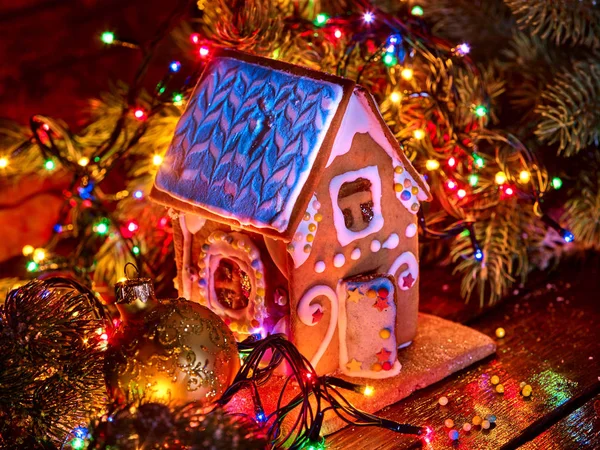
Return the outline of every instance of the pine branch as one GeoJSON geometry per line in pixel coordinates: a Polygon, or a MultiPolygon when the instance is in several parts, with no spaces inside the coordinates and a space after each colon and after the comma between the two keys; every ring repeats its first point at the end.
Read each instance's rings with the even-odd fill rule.
{"type": "Polygon", "coordinates": [[[590,145],[600,143],[600,64],[591,60],[575,63],[572,70],[559,74],[554,81],[549,84],[541,95],[541,103],[537,106],[536,111],[541,117],[536,129],[535,134],[541,142],[548,144],[558,144],[558,153],[571,156],[590,145]]]}
{"type": "Polygon", "coordinates": [[[571,230],[575,236],[576,243],[581,245],[585,249],[600,250],[600,158],[597,154],[592,158],[586,159],[589,163],[590,170],[582,171],[577,178],[577,182],[574,188],[570,190],[571,198],[567,201],[565,214],[562,219],[566,221],[571,230]]]}
{"type": "Polygon", "coordinates": [[[594,48],[600,47],[600,11],[595,0],[504,0],[515,15],[520,27],[529,29],[531,33],[545,39],[553,40],[557,44],[582,45],[594,48]]]}

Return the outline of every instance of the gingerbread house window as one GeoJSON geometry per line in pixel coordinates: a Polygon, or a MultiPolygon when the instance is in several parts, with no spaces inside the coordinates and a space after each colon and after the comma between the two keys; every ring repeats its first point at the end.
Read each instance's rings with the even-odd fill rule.
{"type": "Polygon", "coordinates": [[[252,288],[251,280],[247,273],[234,261],[228,258],[221,258],[215,271],[214,278],[214,287],[216,295],[216,300],[225,308],[230,309],[235,311],[244,309],[248,306],[252,288]]]}
{"type": "Polygon", "coordinates": [[[342,211],[346,228],[352,231],[360,231],[367,228],[374,215],[371,188],[371,182],[367,179],[363,178],[359,178],[353,181],[346,182],[342,185],[338,194],[338,206],[342,211]]]}
{"type": "Polygon", "coordinates": [[[330,192],[334,215],[334,222],[339,243],[344,246],[355,240],[363,238],[380,230],[383,226],[383,218],[381,210],[381,183],[377,166],[370,166],[359,170],[345,173],[332,178],[330,185],[330,192]]]}

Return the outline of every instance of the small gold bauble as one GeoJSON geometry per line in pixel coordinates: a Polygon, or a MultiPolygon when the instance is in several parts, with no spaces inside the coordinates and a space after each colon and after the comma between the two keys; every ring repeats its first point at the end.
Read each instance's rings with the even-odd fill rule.
{"type": "Polygon", "coordinates": [[[110,339],[106,360],[106,375],[109,391],[114,398],[121,400],[138,396],[169,404],[180,404],[195,401],[207,406],[217,400],[231,384],[239,368],[239,360],[236,342],[232,333],[224,322],[210,310],[196,303],[181,299],[157,301],[150,281],[146,279],[135,279],[117,283],[117,305],[122,316],[122,323],[110,339]]]}

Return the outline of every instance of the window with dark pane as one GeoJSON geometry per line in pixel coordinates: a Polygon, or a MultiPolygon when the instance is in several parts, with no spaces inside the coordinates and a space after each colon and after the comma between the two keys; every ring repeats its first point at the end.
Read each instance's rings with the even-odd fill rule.
{"type": "Polygon", "coordinates": [[[249,298],[252,290],[251,281],[246,272],[242,270],[236,262],[227,258],[222,258],[219,262],[218,266],[214,274],[214,287],[217,299],[222,306],[234,310],[240,310],[246,308],[249,302],[249,298]]]}
{"type": "Polygon", "coordinates": [[[361,177],[356,180],[342,184],[338,196],[338,205],[343,214],[345,226],[348,229],[355,232],[365,229],[373,218],[373,201],[371,189],[371,182],[367,179],[361,177]]]}

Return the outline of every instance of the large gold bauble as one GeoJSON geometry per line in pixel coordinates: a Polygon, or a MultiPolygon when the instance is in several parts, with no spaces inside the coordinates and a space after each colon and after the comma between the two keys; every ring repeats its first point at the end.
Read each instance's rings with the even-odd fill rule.
{"type": "Polygon", "coordinates": [[[117,302],[122,322],[110,338],[105,362],[107,386],[114,399],[125,400],[140,397],[170,404],[180,404],[195,401],[207,407],[218,399],[231,384],[239,368],[239,359],[236,342],[232,333],[223,321],[210,310],[198,304],[182,299],[156,301],[150,279],[133,279],[116,284],[117,302]]]}

